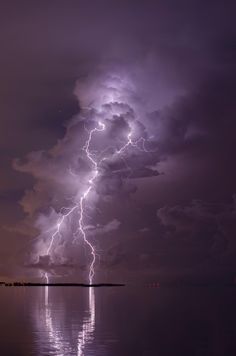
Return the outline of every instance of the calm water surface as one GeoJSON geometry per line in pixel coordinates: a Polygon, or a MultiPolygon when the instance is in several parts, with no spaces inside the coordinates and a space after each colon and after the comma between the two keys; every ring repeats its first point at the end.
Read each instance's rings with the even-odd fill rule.
{"type": "Polygon", "coordinates": [[[72,355],[83,356],[133,356],[145,356],[149,355],[158,356],[236,356],[236,290],[232,288],[140,288],[130,287],[95,289],[53,287],[11,288],[1,287],[0,292],[0,334],[1,350],[0,355],[5,356],[51,355],[62,356],[72,355]]]}

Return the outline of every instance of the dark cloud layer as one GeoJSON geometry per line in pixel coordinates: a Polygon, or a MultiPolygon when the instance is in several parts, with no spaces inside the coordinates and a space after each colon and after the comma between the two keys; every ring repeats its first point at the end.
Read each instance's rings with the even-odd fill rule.
{"type": "MultiPolygon", "coordinates": [[[[99,92],[116,95],[114,88],[104,88],[102,82],[113,72],[113,81],[119,84],[119,76],[133,79],[134,87],[127,85],[122,88],[130,102],[107,104],[104,108],[108,130],[104,141],[114,152],[124,140],[128,124],[135,121],[137,132],[147,139],[147,153],[130,150],[125,166],[122,160],[104,162],[104,176],[98,184],[93,206],[96,200],[96,217],[90,232],[97,231],[100,247],[104,252],[101,262],[101,269],[128,270],[138,269],[144,273],[172,273],[175,269],[180,273],[202,273],[202,270],[233,275],[235,268],[235,215],[232,199],[236,191],[235,146],[235,107],[234,100],[236,85],[235,56],[236,28],[234,22],[235,5],[232,0],[226,4],[220,1],[125,1],[102,1],[98,3],[59,0],[35,2],[25,1],[1,2],[0,68],[1,82],[0,137],[2,174],[0,178],[1,218],[2,271],[18,272],[25,258],[34,245],[35,231],[45,224],[43,217],[45,212],[51,222],[74,191],[73,174],[80,174],[82,184],[89,169],[83,156],[73,157],[74,150],[82,148],[86,135],[82,122],[86,122],[87,128],[93,127],[96,114],[91,108],[99,104],[99,92]],[[113,220],[120,222],[114,230],[104,228],[113,220]],[[63,172],[68,169],[66,180],[63,172]],[[104,235],[99,232],[103,227],[104,235]]],[[[76,268],[78,251],[59,263],[66,265],[70,259],[76,268]]],[[[99,140],[94,143],[97,150],[102,148],[99,140]]],[[[82,262],[79,268],[87,263],[80,257],[82,262]]]]}

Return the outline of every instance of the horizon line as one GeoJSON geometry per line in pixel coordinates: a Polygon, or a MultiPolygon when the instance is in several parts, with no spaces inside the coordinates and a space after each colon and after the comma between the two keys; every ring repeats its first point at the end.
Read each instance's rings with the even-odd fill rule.
{"type": "Polygon", "coordinates": [[[24,282],[0,282],[0,286],[11,287],[11,286],[15,287],[32,287],[36,286],[43,287],[50,286],[54,287],[61,286],[66,286],[85,287],[118,287],[125,286],[125,284],[121,283],[96,283],[92,284],[82,283],[44,283],[24,282]]]}

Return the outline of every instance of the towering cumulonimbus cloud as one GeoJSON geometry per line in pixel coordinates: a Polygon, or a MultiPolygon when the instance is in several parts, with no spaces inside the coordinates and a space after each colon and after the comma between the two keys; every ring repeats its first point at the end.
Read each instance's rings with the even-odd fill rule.
{"type": "Polygon", "coordinates": [[[134,84],[128,76],[124,76],[117,73],[100,73],[94,81],[78,82],[75,92],[79,99],[81,108],[80,113],[67,124],[65,136],[49,151],[32,152],[27,157],[25,163],[15,159],[14,166],[17,170],[33,175],[36,181],[32,191],[26,191],[21,203],[29,217],[39,231],[39,235],[35,241],[31,258],[31,264],[40,268],[66,264],[72,260],[78,259],[89,267],[89,282],[93,281],[98,242],[96,236],[119,228],[121,222],[115,217],[110,221],[105,221],[101,211],[99,215],[104,223],[100,223],[96,213],[97,205],[104,201],[111,203],[117,195],[123,195],[127,197],[136,190],[134,182],[135,178],[154,176],[159,174],[156,168],[158,160],[157,145],[144,122],[148,119],[142,100],[138,98],[134,84]]]}

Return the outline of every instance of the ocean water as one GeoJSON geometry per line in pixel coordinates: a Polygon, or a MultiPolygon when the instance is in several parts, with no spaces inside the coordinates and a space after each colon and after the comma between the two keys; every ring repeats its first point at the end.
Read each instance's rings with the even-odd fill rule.
{"type": "Polygon", "coordinates": [[[236,289],[232,287],[219,288],[201,287],[172,288],[128,287],[94,288],[62,287],[32,287],[28,288],[18,287],[0,287],[0,356],[52,355],[61,356],[90,356],[94,355],[99,356],[192,356],[236,356],[236,289]]]}

